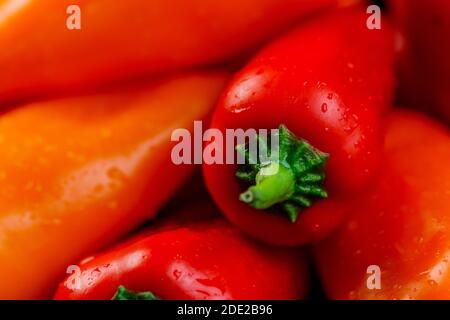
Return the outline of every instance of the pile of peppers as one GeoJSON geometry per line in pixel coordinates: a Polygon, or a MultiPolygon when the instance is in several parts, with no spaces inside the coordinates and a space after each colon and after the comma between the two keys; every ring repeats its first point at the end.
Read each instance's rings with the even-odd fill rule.
{"type": "Polygon", "coordinates": [[[323,299],[450,299],[450,168],[447,164],[450,160],[450,41],[444,41],[450,33],[450,2],[446,0],[390,0],[373,2],[362,0],[126,0],[32,0],[0,2],[0,299],[115,300],[298,300],[311,298],[311,292],[320,292],[323,299]],[[183,163],[173,162],[177,129],[195,137],[198,121],[208,131],[255,130],[259,148],[273,154],[271,139],[279,141],[278,157],[253,161],[249,143],[230,140],[207,139],[200,142],[200,150],[215,150],[214,158],[226,150],[234,150],[247,162],[209,161],[183,163]],[[264,140],[259,133],[264,131],[277,133],[264,140]],[[69,28],[66,21],[78,20],[78,27],[69,28]],[[379,19],[378,27],[371,27],[371,19],[379,19]]]}

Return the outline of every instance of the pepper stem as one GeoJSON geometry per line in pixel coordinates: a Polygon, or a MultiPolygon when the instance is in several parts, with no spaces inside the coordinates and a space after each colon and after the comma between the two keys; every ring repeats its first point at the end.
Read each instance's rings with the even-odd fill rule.
{"type": "Polygon", "coordinates": [[[159,298],[155,296],[152,292],[136,292],[128,290],[123,286],[119,286],[116,293],[115,294],[112,299],[113,300],[160,300],[159,298]]]}
{"type": "MultiPolygon", "coordinates": [[[[285,212],[293,223],[297,220],[301,210],[312,206],[314,200],[329,197],[323,186],[325,179],[325,166],[329,156],[313,147],[306,141],[298,138],[283,125],[280,125],[277,133],[270,136],[270,141],[277,138],[279,143],[275,151],[269,147],[269,139],[262,139],[258,136],[259,148],[259,153],[269,151],[269,160],[260,161],[259,156],[256,162],[240,165],[236,173],[237,178],[250,185],[247,190],[240,195],[239,199],[256,209],[263,210],[278,206],[285,212]]],[[[252,156],[247,145],[237,145],[238,152],[244,153],[245,159],[250,159],[252,156]]]]}

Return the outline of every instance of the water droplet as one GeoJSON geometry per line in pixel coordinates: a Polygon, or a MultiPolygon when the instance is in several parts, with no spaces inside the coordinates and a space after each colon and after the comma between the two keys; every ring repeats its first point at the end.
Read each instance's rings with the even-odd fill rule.
{"type": "Polygon", "coordinates": [[[182,272],[178,270],[174,270],[173,273],[173,277],[174,275],[175,280],[177,280],[181,277],[182,273],[182,272]]]}
{"type": "Polygon", "coordinates": [[[439,284],[434,280],[431,279],[427,281],[430,286],[436,286],[439,284]]]}
{"type": "Polygon", "coordinates": [[[125,174],[120,168],[116,167],[111,167],[107,172],[107,174],[110,179],[117,180],[122,180],[126,179],[126,175],[125,174]]]}
{"type": "Polygon", "coordinates": [[[327,86],[327,83],[319,81],[318,81],[316,85],[318,89],[321,89],[327,86]]]}
{"type": "Polygon", "coordinates": [[[334,94],[333,93],[329,93],[327,97],[329,100],[332,100],[334,96],[334,94]]]}
{"type": "Polygon", "coordinates": [[[323,103],[321,107],[322,112],[326,113],[328,110],[328,105],[325,103],[323,103]]]}

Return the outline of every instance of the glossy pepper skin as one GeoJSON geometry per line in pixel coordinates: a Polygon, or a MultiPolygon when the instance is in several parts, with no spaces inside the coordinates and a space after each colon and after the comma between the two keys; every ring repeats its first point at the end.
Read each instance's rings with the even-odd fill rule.
{"type": "Polygon", "coordinates": [[[193,171],[191,166],[173,166],[170,156],[172,145],[170,140],[172,130],[179,128],[191,128],[194,120],[206,119],[227,80],[227,75],[220,72],[209,72],[179,76],[153,84],[139,86],[110,93],[42,102],[23,106],[3,114],[0,118],[0,184],[0,299],[34,299],[49,298],[57,284],[64,275],[65,268],[93,250],[97,250],[117,239],[144,220],[154,217],[159,208],[193,171]]]}
{"type": "Polygon", "coordinates": [[[190,223],[178,226],[172,225],[150,230],[150,233],[141,235],[137,238],[110,250],[90,258],[80,265],[81,270],[76,274],[71,275],[59,286],[54,299],[96,299],[109,300],[114,296],[119,286],[123,286],[130,290],[138,292],[150,292],[160,299],[168,300],[255,299],[300,299],[305,297],[307,288],[307,270],[304,258],[298,251],[265,246],[248,238],[221,219],[190,223]],[[237,261],[245,256],[245,261],[237,261]]]}
{"type": "Polygon", "coordinates": [[[77,0],[24,0],[24,1],[0,1],[0,68],[2,75],[0,79],[0,103],[13,100],[69,91],[80,90],[107,83],[114,83],[125,78],[174,71],[195,66],[216,63],[249,50],[304,16],[336,6],[341,0],[217,0],[212,2],[208,0],[77,0]],[[72,22],[71,14],[65,13],[70,5],[78,5],[81,11],[81,30],[68,30],[66,21],[72,22]]]}
{"type": "Polygon", "coordinates": [[[316,247],[317,262],[321,275],[323,284],[329,297],[335,299],[450,299],[450,293],[450,235],[448,231],[450,227],[450,170],[447,164],[450,159],[450,135],[449,130],[422,115],[404,111],[396,111],[386,119],[386,134],[384,168],[379,181],[369,193],[357,201],[351,208],[352,216],[333,237],[316,247]],[[372,265],[379,266],[381,273],[381,290],[367,290],[367,280],[371,284],[373,271],[367,273],[367,268],[372,265]]]}
{"type": "Polygon", "coordinates": [[[325,168],[325,187],[328,193],[328,199],[317,202],[300,213],[295,223],[280,214],[269,213],[256,209],[238,200],[243,187],[235,177],[236,165],[203,165],[207,185],[212,196],[227,217],[244,231],[261,240],[278,245],[297,245],[317,240],[325,236],[339,224],[343,217],[343,207],[349,197],[353,197],[371,184],[379,165],[381,139],[380,128],[380,117],[388,107],[391,100],[393,88],[393,48],[392,33],[387,21],[383,20],[383,30],[367,30],[365,9],[358,7],[324,16],[301,25],[297,29],[266,47],[242,70],[235,77],[221,98],[213,116],[212,127],[224,131],[228,129],[274,129],[283,124],[298,137],[304,139],[329,156],[325,168]]]}
{"type": "Polygon", "coordinates": [[[450,43],[449,39],[450,29],[450,2],[446,0],[390,0],[389,4],[392,10],[393,19],[396,23],[400,34],[399,42],[400,46],[399,58],[400,96],[401,103],[421,108],[425,107],[437,115],[443,116],[446,121],[450,124],[450,108],[448,103],[450,96],[450,43]]]}

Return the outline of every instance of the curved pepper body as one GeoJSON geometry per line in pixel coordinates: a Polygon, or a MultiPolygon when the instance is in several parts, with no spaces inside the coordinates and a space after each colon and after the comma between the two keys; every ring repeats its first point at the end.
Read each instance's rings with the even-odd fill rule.
{"type": "Polygon", "coordinates": [[[427,1],[417,0],[392,0],[388,3],[392,6],[393,20],[397,23],[401,37],[400,44],[399,64],[400,82],[400,95],[401,103],[417,107],[426,107],[433,112],[444,117],[446,121],[450,123],[450,109],[449,105],[450,93],[450,43],[449,39],[450,29],[450,2],[445,0],[431,0],[427,1]]]}
{"type": "Polygon", "coordinates": [[[155,216],[156,211],[192,172],[193,166],[174,166],[171,161],[171,131],[178,128],[191,128],[193,120],[206,119],[227,79],[225,74],[212,72],[180,76],[155,84],[96,95],[41,102],[17,108],[0,116],[0,146],[2,153],[0,160],[0,278],[0,298],[9,299],[47,298],[63,275],[66,267],[88,253],[100,248],[116,239],[144,220],[155,216]]]}
{"type": "Polygon", "coordinates": [[[253,48],[285,28],[298,19],[312,13],[336,6],[340,0],[218,0],[213,2],[206,0],[113,0],[79,0],[75,2],[68,0],[26,0],[22,1],[1,1],[0,9],[0,102],[70,91],[78,91],[107,83],[114,83],[126,78],[179,70],[223,61],[253,48]],[[78,21],[77,10],[69,9],[73,4],[79,7],[80,29],[71,30],[67,25],[78,21]]]}
{"type": "Polygon", "coordinates": [[[450,236],[448,232],[450,225],[450,170],[447,165],[450,155],[450,134],[447,129],[421,115],[399,110],[386,119],[386,135],[384,169],[379,181],[368,194],[355,202],[351,210],[352,216],[333,237],[316,247],[317,262],[326,292],[330,298],[337,299],[450,299],[450,236]],[[379,270],[373,269],[367,270],[371,266],[377,266],[379,270]],[[373,285],[380,284],[378,288],[373,285]]]}
{"type": "Polygon", "coordinates": [[[55,295],[55,299],[111,299],[120,285],[134,291],[151,292],[159,298],[164,300],[247,299],[300,299],[305,297],[307,285],[307,270],[304,258],[299,251],[264,246],[247,238],[238,231],[221,220],[213,220],[205,222],[168,227],[158,230],[151,230],[150,234],[141,236],[106,252],[90,258],[80,265],[80,272],[68,277],[60,286],[55,295]],[[73,286],[78,283],[78,287],[73,286]]]}
{"type": "Polygon", "coordinates": [[[236,165],[204,165],[204,173],[208,187],[214,199],[228,218],[245,231],[259,239],[272,243],[286,245],[297,245],[322,238],[342,221],[342,207],[345,202],[340,200],[353,196],[369,186],[378,169],[381,143],[380,118],[391,102],[394,86],[393,64],[394,56],[392,32],[387,21],[383,21],[383,30],[367,30],[365,9],[358,7],[325,16],[301,25],[297,29],[266,47],[234,78],[222,97],[213,116],[212,127],[224,131],[228,129],[274,129],[283,124],[298,137],[302,138],[330,156],[327,163],[325,185],[329,193],[329,199],[320,201],[302,212],[296,222],[292,223],[283,217],[258,211],[239,201],[239,197],[242,187],[235,177],[236,165]]]}

